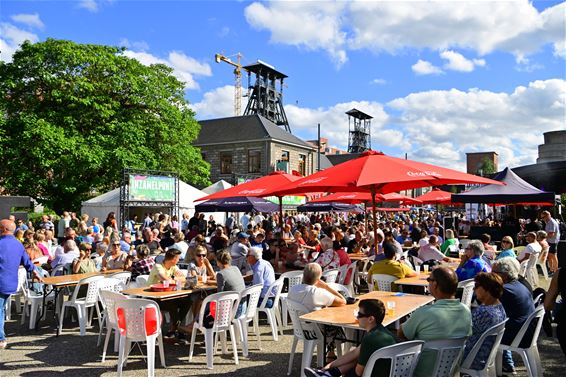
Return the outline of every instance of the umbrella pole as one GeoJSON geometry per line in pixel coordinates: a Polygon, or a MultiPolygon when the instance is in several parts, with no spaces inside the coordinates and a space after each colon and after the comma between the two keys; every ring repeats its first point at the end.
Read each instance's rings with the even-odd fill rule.
{"type": "Polygon", "coordinates": [[[377,229],[376,208],[376,202],[375,198],[376,194],[374,185],[371,188],[372,208],[373,219],[372,219],[374,235],[374,241],[375,253],[377,256],[378,252],[377,235],[378,234],[377,229]]]}
{"type": "Polygon", "coordinates": [[[278,196],[279,204],[279,224],[280,230],[282,233],[283,229],[283,210],[282,197],[280,196],[278,196]]]}
{"type": "Polygon", "coordinates": [[[367,231],[369,223],[368,216],[367,205],[368,201],[364,202],[365,212],[365,227],[367,231]]]}

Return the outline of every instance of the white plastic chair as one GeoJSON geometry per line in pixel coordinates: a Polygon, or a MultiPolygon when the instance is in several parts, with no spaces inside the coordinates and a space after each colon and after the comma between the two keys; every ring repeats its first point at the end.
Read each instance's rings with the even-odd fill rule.
{"type": "Polygon", "coordinates": [[[459,371],[462,374],[466,374],[472,377],[489,377],[489,371],[494,369],[494,365],[496,354],[505,330],[505,324],[508,319],[505,319],[504,321],[486,330],[480,337],[461,364],[459,371]],[[479,370],[475,369],[472,369],[472,365],[478,353],[487,339],[493,339],[492,347],[487,359],[484,364],[483,368],[479,370]]]}
{"type": "Polygon", "coordinates": [[[356,274],[356,284],[358,287],[358,292],[362,280],[367,282],[367,273],[370,267],[371,267],[370,262],[373,262],[375,259],[375,255],[362,259],[361,261],[363,264],[361,270],[361,271],[356,274]]]}
{"type": "Polygon", "coordinates": [[[542,376],[543,372],[539,353],[538,351],[537,342],[541,327],[544,314],[544,305],[539,305],[531,315],[526,320],[510,345],[500,344],[497,354],[496,364],[498,376],[502,374],[502,351],[507,350],[514,352],[519,353],[527,369],[528,376],[531,377],[542,376]],[[529,347],[524,348],[520,347],[520,343],[527,332],[532,321],[535,321],[535,330],[529,347]]]}
{"type": "Polygon", "coordinates": [[[475,283],[473,278],[471,279],[464,280],[458,283],[458,288],[462,288],[463,290],[462,296],[461,299],[461,303],[469,307],[470,309],[473,296],[475,283]]]}
{"type": "Polygon", "coordinates": [[[521,263],[521,275],[530,283],[533,288],[539,286],[539,282],[538,273],[536,266],[539,255],[539,253],[531,253],[529,259],[521,263]]]}
{"type": "MultiPolygon", "coordinates": [[[[102,362],[105,362],[106,353],[110,337],[113,330],[115,331],[114,352],[118,352],[119,348],[120,331],[118,327],[116,312],[116,307],[119,300],[127,300],[129,296],[122,295],[121,293],[117,293],[110,290],[100,289],[99,294],[102,302],[105,308],[104,322],[104,326],[106,329],[106,333],[102,356],[102,362]]],[[[101,334],[103,329],[101,326],[101,334]]]]}
{"type": "Polygon", "coordinates": [[[377,290],[382,291],[391,292],[392,290],[391,283],[399,279],[396,277],[391,275],[381,274],[371,274],[371,282],[368,283],[368,288],[370,292],[375,290],[376,285],[377,283],[377,290]]]}
{"type": "Polygon", "coordinates": [[[327,283],[328,286],[340,293],[344,296],[347,297],[354,297],[354,295],[352,295],[347,287],[341,284],[337,283],[327,283]]]}
{"type": "MultiPolygon", "coordinates": [[[[281,274],[280,279],[287,280],[288,282],[288,292],[294,286],[302,283],[303,275],[303,271],[289,271],[281,274]]],[[[280,296],[282,314],[282,318],[283,326],[286,327],[288,326],[288,313],[286,305],[286,301],[288,293],[281,293],[280,296]]]]}
{"type": "Polygon", "coordinates": [[[235,313],[240,297],[239,293],[231,291],[221,292],[207,296],[203,302],[201,308],[198,321],[194,321],[189,353],[189,362],[192,360],[197,330],[204,334],[208,369],[213,369],[213,360],[216,335],[220,333],[223,335],[222,348],[224,354],[226,351],[226,331],[230,331],[230,336],[232,343],[235,365],[239,364],[233,321],[235,313]],[[211,307],[213,304],[215,308],[214,320],[211,328],[206,328],[203,323],[207,306],[211,307]]]}
{"type": "Polygon", "coordinates": [[[342,266],[340,269],[341,271],[339,277],[338,283],[343,285],[347,287],[351,297],[355,295],[354,288],[354,283],[355,275],[357,268],[357,262],[355,261],[350,264],[342,266]]]}
{"type": "MultiPolygon", "coordinates": [[[[239,317],[234,318],[233,322],[238,330],[242,344],[243,351],[242,353],[244,357],[248,357],[248,351],[249,347],[248,342],[248,333],[249,323],[255,320],[261,292],[263,287],[261,283],[242,290],[244,291],[240,292],[239,304],[247,297],[246,311],[241,313],[239,317]]],[[[261,349],[261,344],[259,328],[254,325],[254,331],[257,336],[258,342],[258,348],[261,349]]]]}
{"type": "MultiPolygon", "coordinates": [[[[30,320],[29,325],[29,329],[34,329],[36,323],[38,311],[41,311],[43,302],[43,294],[35,292],[27,287],[27,283],[22,286],[24,299],[23,302],[23,309],[20,323],[24,325],[28,310],[29,308],[29,316],[30,320]]],[[[46,288],[49,293],[45,298],[46,302],[54,302],[55,295],[52,289],[46,288]]],[[[43,269],[43,277],[49,276],[49,273],[43,269]]]]}
{"type": "Polygon", "coordinates": [[[408,341],[381,348],[374,352],[370,357],[364,369],[362,377],[371,377],[374,367],[376,361],[380,359],[391,359],[391,364],[389,376],[392,377],[399,377],[412,376],[420,355],[424,341],[408,341]]]}
{"type": "Polygon", "coordinates": [[[118,272],[108,275],[107,278],[112,278],[117,279],[121,282],[122,289],[125,289],[128,285],[130,281],[131,277],[131,272],[129,271],[120,271],[122,272],[118,272]]]}
{"type": "Polygon", "coordinates": [[[159,349],[161,364],[165,369],[165,363],[164,350],[161,329],[161,317],[159,307],[155,302],[145,299],[130,298],[116,301],[116,316],[120,337],[119,356],[117,373],[118,377],[122,377],[122,369],[126,364],[132,342],[140,342],[145,341],[147,345],[147,353],[148,377],[154,377],[155,349],[156,341],[159,349]]]}
{"type": "Polygon", "coordinates": [[[23,268],[18,268],[18,280],[16,292],[10,296],[8,298],[5,303],[5,320],[11,320],[11,307],[12,305],[11,300],[13,295],[16,305],[16,312],[19,313],[22,311],[22,306],[21,299],[24,294],[24,289],[27,283],[27,271],[23,268]]]}
{"type": "Polygon", "coordinates": [[[266,294],[257,310],[257,314],[254,320],[254,326],[259,327],[259,313],[261,312],[265,313],[272,332],[274,341],[278,341],[278,323],[281,327],[281,335],[283,335],[282,326],[282,322],[279,309],[279,301],[280,296],[283,286],[284,281],[280,278],[273,283],[269,288],[266,294]],[[271,296],[273,299],[273,306],[270,308],[266,307],[268,300],[271,296]]]}
{"type": "Polygon", "coordinates": [[[102,290],[115,292],[118,293],[122,291],[123,289],[122,283],[119,279],[110,277],[106,277],[97,281],[98,299],[99,305],[95,305],[95,307],[99,324],[99,333],[97,342],[97,346],[99,346],[101,341],[102,335],[106,321],[107,311],[106,304],[102,298],[100,293],[102,290]],[[103,311],[101,313],[100,308],[102,306],[103,311]]]}
{"type": "Polygon", "coordinates": [[[51,270],[51,276],[57,276],[64,275],[66,271],[65,268],[67,266],[63,265],[59,265],[57,266],[51,270]]]}
{"type": "Polygon", "coordinates": [[[287,375],[291,375],[295,351],[296,353],[297,344],[301,339],[303,342],[303,351],[301,365],[301,377],[305,377],[304,370],[306,367],[310,367],[315,346],[317,347],[317,364],[320,368],[323,365],[325,349],[324,338],[318,325],[313,323],[307,322],[300,319],[300,316],[309,313],[309,310],[300,303],[288,299],[288,308],[293,328],[294,336],[289,359],[289,363],[287,375]]]}
{"type": "Polygon", "coordinates": [[[149,275],[141,275],[136,278],[136,280],[131,284],[133,287],[134,283],[136,287],[140,288],[145,287],[149,285],[148,281],[149,277],[149,275]]]}
{"type": "Polygon", "coordinates": [[[62,330],[65,308],[72,307],[76,309],[80,328],[80,335],[82,336],[86,335],[86,325],[90,326],[91,318],[88,317],[87,313],[87,309],[95,306],[98,301],[98,281],[105,278],[102,276],[91,276],[80,280],[74,290],[71,298],[63,303],[59,319],[59,332],[63,331],[62,330]],[[83,299],[78,297],[81,285],[88,285],[86,295],[83,299]]]}
{"type": "Polygon", "coordinates": [[[437,377],[453,377],[457,370],[467,337],[460,337],[462,338],[446,339],[428,341],[423,345],[423,350],[431,350],[436,351],[436,355],[435,364],[431,375],[437,377]]]}
{"type": "Polygon", "coordinates": [[[549,280],[548,271],[546,264],[548,253],[549,252],[542,252],[537,259],[536,265],[539,266],[540,266],[542,272],[545,279],[545,280],[549,280]]]}
{"type": "Polygon", "coordinates": [[[332,269],[323,272],[321,278],[323,280],[327,283],[333,283],[337,282],[339,271],[338,269],[332,269]]]}

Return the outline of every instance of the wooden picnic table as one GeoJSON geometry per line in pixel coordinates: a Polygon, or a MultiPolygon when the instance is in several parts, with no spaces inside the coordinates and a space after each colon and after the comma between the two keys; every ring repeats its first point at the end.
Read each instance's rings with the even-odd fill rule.
{"type": "Polygon", "coordinates": [[[397,280],[393,282],[398,285],[407,285],[414,286],[427,287],[428,283],[426,279],[430,276],[430,273],[420,272],[417,276],[413,277],[408,277],[397,280]]]}
{"type": "MultiPolygon", "coordinates": [[[[377,291],[373,291],[366,294],[359,296],[359,300],[368,299],[378,299],[384,302],[385,307],[389,301],[395,303],[395,309],[393,313],[386,313],[383,323],[385,327],[408,315],[420,307],[434,301],[434,297],[429,296],[401,293],[377,291]]],[[[358,321],[353,312],[358,309],[359,301],[351,305],[347,305],[339,307],[327,307],[301,316],[300,318],[310,322],[359,330],[360,329],[358,321]]]]}
{"type": "Polygon", "coordinates": [[[349,257],[351,261],[355,261],[362,260],[368,258],[368,255],[364,253],[354,253],[352,254],[348,254],[349,257]]]}
{"type": "Polygon", "coordinates": [[[122,294],[161,301],[171,300],[189,296],[193,293],[203,290],[217,290],[217,284],[215,280],[206,280],[208,281],[204,284],[200,281],[195,288],[191,289],[186,289],[167,291],[154,291],[149,287],[130,288],[123,291],[122,290],[122,294]]]}

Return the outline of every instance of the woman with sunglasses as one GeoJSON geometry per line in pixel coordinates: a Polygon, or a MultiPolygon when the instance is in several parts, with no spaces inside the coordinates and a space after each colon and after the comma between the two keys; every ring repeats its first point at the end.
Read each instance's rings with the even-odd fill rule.
{"type": "Polygon", "coordinates": [[[506,257],[511,257],[516,258],[516,254],[514,248],[514,244],[513,239],[509,236],[504,236],[501,241],[501,249],[502,251],[496,256],[496,260],[506,257]]]}
{"type": "Polygon", "coordinates": [[[214,279],[215,274],[211,264],[207,257],[207,249],[201,245],[197,245],[193,250],[193,261],[189,263],[189,273],[193,276],[201,277],[206,275],[208,279],[214,279]]]}
{"type": "MultiPolygon", "coordinates": [[[[468,339],[466,343],[463,358],[466,358],[468,354],[485,331],[494,326],[504,321],[507,317],[506,313],[499,299],[503,293],[503,280],[496,273],[486,273],[482,272],[474,277],[475,284],[474,288],[477,300],[482,304],[472,311],[472,334],[468,339]]],[[[493,345],[494,339],[487,338],[484,342],[477,354],[470,368],[478,370],[482,369],[487,361],[493,345]]]]}
{"type": "Polygon", "coordinates": [[[110,253],[107,257],[103,258],[102,265],[102,271],[118,269],[123,269],[125,263],[128,255],[121,250],[121,245],[120,240],[116,237],[112,237],[111,242],[110,249],[110,253]]]}

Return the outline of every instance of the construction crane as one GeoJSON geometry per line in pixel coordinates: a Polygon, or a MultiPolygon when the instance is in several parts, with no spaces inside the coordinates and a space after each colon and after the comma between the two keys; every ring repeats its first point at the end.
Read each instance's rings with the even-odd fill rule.
{"type": "Polygon", "coordinates": [[[236,54],[236,63],[229,58],[219,53],[215,54],[215,59],[216,63],[224,62],[229,64],[235,67],[233,72],[235,77],[234,100],[234,116],[240,116],[241,114],[242,85],[241,82],[242,66],[240,62],[242,56],[241,52],[236,54]]]}

